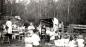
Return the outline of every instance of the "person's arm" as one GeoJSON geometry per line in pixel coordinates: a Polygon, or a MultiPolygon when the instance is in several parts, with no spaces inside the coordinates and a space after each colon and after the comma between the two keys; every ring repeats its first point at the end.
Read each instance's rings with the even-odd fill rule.
{"type": "Polygon", "coordinates": [[[84,39],[83,40],[84,47],[86,44],[86,43],[84,39]]]}
{"type": "Polygon", "coordinates": [[[6,26],[8,23],[9,22],[6,22],[6,26]]]}

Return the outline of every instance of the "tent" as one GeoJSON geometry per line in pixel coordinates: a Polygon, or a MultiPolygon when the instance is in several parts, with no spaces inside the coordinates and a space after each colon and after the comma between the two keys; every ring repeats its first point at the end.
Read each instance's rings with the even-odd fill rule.
{"type": "Polygon", "coordinates": [[[48,27],[53,27],[53,23],[52,19],[54,18],[49,18],[45,19],[40,19],[40,24],[43,25],[47,26],[48,27]]]}

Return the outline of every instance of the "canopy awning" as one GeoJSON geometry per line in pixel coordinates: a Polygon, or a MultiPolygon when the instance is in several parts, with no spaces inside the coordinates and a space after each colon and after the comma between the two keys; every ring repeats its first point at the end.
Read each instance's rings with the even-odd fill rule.
{"type": "Polygon", "coordinates": [[[54,18],[48,18],[46,19],[40,19],[41,24],[45,24],[46,26],[53,27],[53,23],[52,19],[54,18]]]}
{"type": "Polygon", "coordinates": [[[71,26],[75,29],[86,29],[86,25],[81,25],[71,24],[71,26]]]}

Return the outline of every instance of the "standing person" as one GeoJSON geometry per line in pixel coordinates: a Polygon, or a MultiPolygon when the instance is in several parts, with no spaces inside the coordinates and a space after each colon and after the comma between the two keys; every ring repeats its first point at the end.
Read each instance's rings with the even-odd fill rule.
{"type": "Polygon", "coordinates": [[[55,38],[54,43],[57,47],[60,46],[60,40],[58,31],[56,31],[55,34],[55,38]]]}
{"type": "Polygon", "coordinates": [[[11,19],[8,19],[8,21],[6,21],[6,26],[8,27],[7,30],[7,37],[8,35],[10,40],[12,37],[12,24],[11,19]]]}
{"type": "Polygon", "coordinates": [[[59,38],[58,40],[54,40],[54,42],[55,46],[60,47],[61,46],[60,43],[61,40],[59,38]]]}
{"type": "Polygon", "coordinates": [[[65,34],[64,45],[66,47],[68,47],[69,39],[69,38],[68,34],[65,34]]]}
{"type": "Polygon", "coordinates": [[[45,43],[46,33],[46,27],[47,26],[43,25],[41,31],[41,40],[44,40],[45,43]]]}
{"type": "Polygon", "coordinates": [[[35,28],[32,22],[31,22],[29,27],[28,25],[28,32],[33,32],[33,31],[35,28]]]}
{"type": "Polygon", "coordinates": [[[78,40],[77,38],[78,46],[79,47],[84,47],[84,40],[82,35],[79,35],[78,40]]]}
{"type": "Polygon", "coordinates": [[[40,43],[39,44],[40,38],[38,34],[38,32],[33,32],[32,37],[33,45],[34,47],[38,47],[40,43]]]}
{"type": "Polygon", "coordinates": [[[37,29],[41,35],[41,23],[37,28],[37,29]]]}
{"type": "Polygon", "coordinates": [[[68,45],[70,46],[68,47],[77,47],[77,43],[76,38],[74,38],[71,36],[70,40],[68,45]],[[74,39],[71,39],[72,38],[74,39]]]}
{"type": "Polygon", "coordinates": [[[33,44],[32,37],[31,33],[27,33],[29,34],[26,34],[26,36],[24,40],[25,42],[25,47],[33,47],[33,44]]]}
{"type": "Polygon", "coordinates": [[[3,32],[7,33],[6,29],[6,25],[4,23],[3,25],[3,32]]]}
{"type": "Polygon", "coordinates": [[[49,27],[47,27],[46,30],[47,38],[47,42],[51,42],[50,41],[51,32],[49,27]]]}
{"type": "Polygon", "coordinates": [[[29,27],[28,25],[28,29],[30,29],[34,30],[35,28],[32,22],[31,22],[29,27]]]}
{"type": "Polygon", "coordinates": [[[53,22],[53,26],[54,32],[58,30],[59,24],[59,23],[58,19],[54,17],[53,22]]]}
{"type": "Polygon", "coordinates": [[[51,32],[50,39],[50,41],[53,45],[55,38],[56,34],[57,35],[55,32],[51,32]]]}

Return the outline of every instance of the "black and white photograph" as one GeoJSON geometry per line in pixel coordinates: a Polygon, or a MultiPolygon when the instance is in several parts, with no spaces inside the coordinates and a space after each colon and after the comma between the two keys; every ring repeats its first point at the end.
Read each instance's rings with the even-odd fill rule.
{"type": "Polygon", "coordinates": [[[0,47],[86,47],[86,0],[0,0],[0,47]]]}

